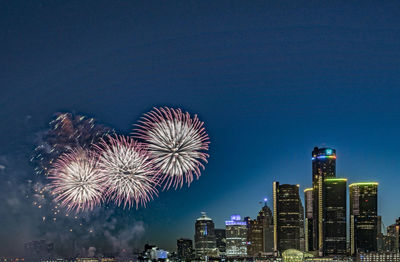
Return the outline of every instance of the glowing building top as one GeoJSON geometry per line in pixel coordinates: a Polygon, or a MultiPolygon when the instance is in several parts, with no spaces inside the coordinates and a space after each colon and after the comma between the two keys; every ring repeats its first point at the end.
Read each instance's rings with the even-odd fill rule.
{"type": "Polygon", "coordinates": [[[322,179],[329,178],[334,178],[336,175],[336,150],[332,148],[321,148],[315,147],[313,151],[312,152],[312,164],[313,182],[317,182],[319,177],[322,177],[322,179]]]}
{"type": "Polygon", "coordinates": [[[242,220],[240,215],[232,215],[229,221],[225,221],[226,227],[226,254],[228,257],[237,256],[247,256],[247,232],[248,234],[247,222],[242,220]]]}
{"type": "Polygon", "coordinates": [[[231,220],[227,221],[225,221],[225,225],[228,226],[228,225],[230,226],[239,225],[246,226],[247,224],[247,222],[241,220],[241,216],[239,215],[231,215],[231,220]]]}
{"type": "Polygon", "coordinates": [[[196,220],[199,221],[212,221],[212,219],[208,217],[207,218],[206,212],[201,212],[201,215],[203,215],[196,220]]]}

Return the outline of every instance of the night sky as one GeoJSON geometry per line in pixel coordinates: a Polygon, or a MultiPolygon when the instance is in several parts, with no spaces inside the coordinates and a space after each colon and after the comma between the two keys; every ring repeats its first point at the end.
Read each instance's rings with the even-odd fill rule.
{"type": "MultiPolygon", "coordinates": [[[[165,191],[145,208],[126,210],[109,207],[107,225],[102,214],[97,218],[99,231],[110,227],[109,241],[140,248],[146,241],[173,250],[179,237],[193,238],[195,220],[204,210],[220,228],[232,213],[255,217],[261,207],[259,201],[272,195],[272,182],[301,184],[301,191],[311,185],[311,152],[314,146],[331,146],[337,149],[337,177],[348,177],[349,182],[379,181],[379,211],[386,227],[400,216],[399,196],[400,168],[400,3],[396,1],[326,1],[204,1],[142,1],[0,1],[0,8],[0,225],[0,255],[20,255],[25,242],[41,239],[53,240],[49,232],[66,236],[73,221],[63,220],[46,226],[42,220],[44,210],[34,207],[29,196],[29,180],[35,181],[34,166],[29,160],[40,136],[56,112],[70,112],[89,116],[123,134],[129,134],[139,117],[154,106],[178,107],[198,115],[205,125],[211,141],[209,162],[200,179],[187,188],[165,191]]],[[[77,228],[75,237],[86,235],[85,230],[77,228]]],[[[94,236],[86,245],[97,242],[94,236]]]]}

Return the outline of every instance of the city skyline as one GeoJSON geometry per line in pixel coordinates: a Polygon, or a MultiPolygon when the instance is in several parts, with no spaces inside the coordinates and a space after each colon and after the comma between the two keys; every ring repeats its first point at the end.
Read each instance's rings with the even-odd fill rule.
{"type": "MultiPolygon", "coordinates": [[[[312,151],[314,146],[336,148],[336,178],[347,178],[347,186],[355,182],[379,182],[378,212],[385,226],[391,225],[400,215],[400,208],[395,201],[398,196],[400,161],[400,109],[399,38],[400,10],[397,2],[340,3],[280,2],[215,1],[156,2],[117,2],[113,4],[102,0],[82,3],[70,1],[14,1],[1,3],[0,27],[3,38],[0,51],[0,90],[0,223],[5,225],[0,232],[0,255],[16,255],[23,252],[24,243],[44,239],[61,243],[79,239],[88,251],[89,242],[106,249],[141,248],[146,241],[168,250],[175,250],[177,238],[194,238],[194,222],[204,210],[214,221],[216,228],[223,228],[225,220],[233,213],[256,218],[266,196],[270,209],[273,197],[272,183],[299,184],[300,197],[305,208],[304,189],[312,187],[312,151]],[[42,143],[43,136],[57,111],[93,117],[99,124],[130,136],[135,122],[146,112],[161,106],[179,108],[199,116],[210,138],[208,163],[198,179],[188,187],[162,191],[147,206],[129,210],[109,204],[80,219],[65,215],[62,209],[55,222],[48,214],[51,210],[46,199],[44,205],[32,204],[41,191],[34,186],[42,178],[35,174],[35,163],[30,161],[36,147],[42,143]]],[[[72,245],[65,245],[65,254],[73,249],[72,245]]]]}

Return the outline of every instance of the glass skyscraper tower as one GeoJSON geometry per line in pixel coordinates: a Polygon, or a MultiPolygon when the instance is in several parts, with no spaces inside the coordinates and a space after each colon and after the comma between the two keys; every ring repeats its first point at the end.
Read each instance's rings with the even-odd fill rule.
{"type": "Polygon", "coordinates": [[[301,209],[301,202],[299,194],[299,185],[279,184],[279,182],[273,182],[273,197],[274,205],[273,210],[274,232],[274,250],[275,254],[283,252],[288,249],[300,249],[300,245],[301,209]]]}
{"type": "Polygon", "coordinates": [[[350,188],[350,242],[351,254],[354,255],[359,252],[370,252],[377,251],[377,228],[378,224],[377,207],[377,203],[378,183],[374,182],[366,182],[362,183],[354,183],[349,186],[350,188]]]}
{"type": "Polygon", "coordinates": [[[214,223],[211,218],[207,217],[205,212],[202,212],[202,216],[196,220],[195,227],[195,237],[194,235],[195,243],[195,250],[197,258],[203,259],[216,253],[216,240],[214,228],[214,223]]]}
{"type": "Polygon", "coordinates": [[[346,235],[347,237],[346,204],[347,179],[343,178],[326,178],[324,181],[324,188],[325,192],[323,216],[324,214],[323,229],[323,251],[324,255],[346,255],[347,251],[347,246],[346,235]]]}
{"type": "Polygon", "coordinates": [[[316,251],[319,256],[330,255],[344,255],[346,252],[346,187],[347,179],[336,178],[336,150],[332,148],[321,148],[315,147],[312,153],[312,188],[305,189],[306,211],[306,246],[308,251],[316,251]]]}
{"type": "Polygon", "coordinates": [[[312,240],[313,246],[308,248],[311,251],[319,251],[319,255],[324,255],[324,238],[323,234],[324,228],[324,210],[325,204],[324,197],[325,199],[324,180],[327,178],[336,178],[336,150],[331,148],[321,148],[315,147],[312,153],[312,162],[313,202],[313,229],[312,240]]]}

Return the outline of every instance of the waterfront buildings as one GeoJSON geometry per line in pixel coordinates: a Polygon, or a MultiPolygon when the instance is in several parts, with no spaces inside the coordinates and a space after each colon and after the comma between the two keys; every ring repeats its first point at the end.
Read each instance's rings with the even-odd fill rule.
{"type": "Polygon", "coordinates": [[[215,229],[216,243],[217,248],[220,254],[221,255],[225,255],[226,251],[226,230],[224,229],[215,229]]]}
{"type": "Polygon", "coordinates": [[[195,243],[195,253],[196,257],[200,258],[200,259],[215,255],[217,252],[216,244],[216,240],[214,228],[214,223],[212,219],[208,217],[205,212],[202,212],[202,216],[196,220],[195,227],[195,237],[194,235],[195,243]]]}
{"type": "Polygon", "coordinates": [[[179,260],[182,261],[191,261],[193,254],[193,243],[191,239],[187,239],[181,238],[177,240],[177,255],[179,260]]]}
{"type": "Polygon", "coordinates": [[[275,254],[279,254],[288,249],[300,249],[300,229],[301,225],[300,221],[301,213],[301,202],[299,194],[299,185],[279,184],[279,182],[273,182],[273,199],[274,205],[273,210],[274,238],[274,250],[275,254]]]}
{"type": "Polygon", "coordinates": [[[319,255],[323,256],[325,252],[324,240],[324,232],[325,228],[324,220],[326,208],[326,191],[324,185],[325,179],[330,178],[336,178],[336,150],[331,148],[321,148],[315,147],[312,153],[312,163],[313,205],[313,211],[314,217],[313,221],[312,230],[313,234],[308,234],[308,237],[312,237],[313,239],[308,239],[307,242],[310,243],[312,242],[313,246],[308,245],[308,249],[311,251],[318,251],[319,255]]]}
{"type": "Polygon", "coordinates": [[[247,233],[248,231],[247,222],[242,220],[241,219],[240,215],[232,215],[230,220],[225,222],[226,228],[226,256],[236,256],[234,257],[243,256],[247,256],[247,233]]]}
{"type": "Polygon", "coordinates": [[[349,186],[350,188],[350,250],[352,255],[353,255],[359,252],[373,252],[377,251],[377,228],[378,226],[377,203],[378,183],[374,182],[364,182],[362,183],[354,183],[349,186]]]}
{"type": "Polygon", "coordinates": [[[347,255],[347,242],[346,238],[347,234],[346,205],[347,179],[341,178],[326,178],[324,181],[324,189],[325,193],[323,219],[323,251],[324,255],[347,255]]]}

